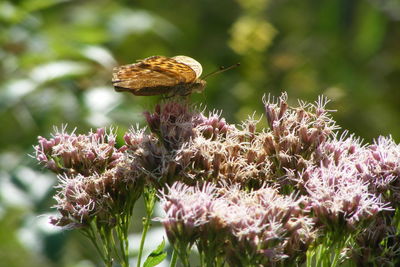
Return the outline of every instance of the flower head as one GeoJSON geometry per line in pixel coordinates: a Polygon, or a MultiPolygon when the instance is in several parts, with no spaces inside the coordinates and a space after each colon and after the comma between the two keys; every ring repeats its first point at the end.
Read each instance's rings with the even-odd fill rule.
{"type": "Polygon", "coordinates": [[[374,217],[380,212],[388,209],[387,204],[381,201],[380,198],[370,192],[368,183],[363,181],[355,165],[352,162],[342,161],[337,165],[333,162],[327,166],[313,166],[306,169],[303,174],[306,178],[305,186],[310,199],[309,206],[321,224],[327,225],[333,229],[342,229],[344,227],[350,230],[356,229],[360,223],[374,217]]]}
{"type": "Polygon", "coordinates": [[[238,184],[230,186],[225,185],[221,187],[214,184],[207,183],[200,187],[191,187],[176,182],[167,192],[163,192],[161,199],[162,206],[166,214],[161,220],[164,225],[171,243],[178,247],[180,242],[185,241],[187,245],[200,244],[200,251],[210,254],[217,251],[219,255],[224,257],[233,264],[243,264],[247,262],[258,264],[278,261],[287,258],[285,251],[296,251],[307,246],[314,239],[312,219],[306,217],[301,207],[302,199],[295,200],[294,196],[281,196],[275,188],[263,187],[258,190],[250,192],[244,191],[238,184]],[[210,252],[207,248],[212,236],[214,246],[210,252]]]}
{"type": "Polygon", "coordinates": [[[65,126],[59,131],[56,127],[56,131],[51,139],[47,139],[39,135],[38,140],[39,144],[35,146],[36,155],[35,156],[39,163],[51,170],[59,174],[76,174],[89,175],[95,173],[99,173],[107,169],[114,168],[123,157],[123,153],[126,148],[122,147],[119,149],[115,148],[115,135],[111,132],[107,134],[104,128],[97,129],[96,132],[91,132],[86,135],[77,135],[73,132],[69,135],[65,130],[65,126]]]}

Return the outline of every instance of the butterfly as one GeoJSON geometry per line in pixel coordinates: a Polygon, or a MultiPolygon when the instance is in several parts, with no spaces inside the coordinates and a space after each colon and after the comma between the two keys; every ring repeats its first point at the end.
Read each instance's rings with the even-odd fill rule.
{"type": "Polygon", "coordinates": [[[202,67],[200,63],[191,57],[181,55],[176,57],[155,56],[149,57],[132,64],[124,65],[114,68],[112,82],[114,87],[117,92],[130,92],[135,95],[142,96],[159,95],[164,94],[172,96],[186,96],[194,92],[199,92],[203,91],[206,85],[205,77],[227,69],[223,68],[206,76],[202,79],[200,77],[202,73],[202,67]]]}

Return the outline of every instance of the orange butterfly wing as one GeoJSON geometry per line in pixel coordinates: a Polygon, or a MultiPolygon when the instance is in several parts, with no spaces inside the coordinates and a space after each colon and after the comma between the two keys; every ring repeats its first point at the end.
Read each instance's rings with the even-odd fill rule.
{"type": "Polygon", "coordinates": [[[181,84],[191,83],[196,80],[196,73],[192,68],[171,58],[160,56],[153,56],[140,61],[135,64],[125,65],[114,68],[112,83],[117,91],[128,91],[138,95],[154,95],[166,93],[174,88],[174,86],[181,84]]]}

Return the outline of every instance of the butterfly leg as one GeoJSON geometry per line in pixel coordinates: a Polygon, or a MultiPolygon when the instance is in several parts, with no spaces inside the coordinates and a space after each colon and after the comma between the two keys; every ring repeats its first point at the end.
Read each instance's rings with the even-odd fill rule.
{"type": "Polygon", "coordinates": [[[192,92],[188,92],[184,94],[180,94],[180,96],[185,97],[189,96],[191,93],[192,92]]]}
{"type": "Polygon", "coordinates": [[[169,99],[175,96],[175,94],[173,93],[169,93],[171,94],[167,94],[163,95],[163,99],[169,99]]]}

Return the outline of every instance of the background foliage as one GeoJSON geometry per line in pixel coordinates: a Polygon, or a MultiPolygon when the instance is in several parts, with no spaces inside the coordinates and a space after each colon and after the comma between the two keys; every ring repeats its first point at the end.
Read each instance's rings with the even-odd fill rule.
{"type": "Polygon", "coordinates": [[[138,59],[154,55],[172,56],[181,54],[190,56],[201,62],[206,74],[220,67],[241,62],[241,67],[210,78],[205,93],[192,96],[194,102],[207,104],[208,109],[220,109],[229,122],[238,122],[254,112],[262,114],[261,96],[267,92],[277,96],[281,90],[287,91],[291,99],[315,100],[317,95],[324,94],[334,101],[328,107],[338,110],[335,117],[339,124],[369,142],[379,135],[392,134],[395,140],[400,141],[400,0],[319,1],[259,0],[143,1],[109,1],[23,0],[0,2],[0,9],[0,244],[1,266],[91,266],[96,260],[96,254],[84,239],[72,232],[60,232],[47,226],[47,218],[39,215],[50,211],[49,207],[55,203],[51,199],[55,177],[45,173],[28,157],[38,135],[48,136],[54,125],[68,124],[70,131],[76,127],[80,133],[99,126],[117,126],[120,136],[131,125],[142,122],[142,111],[152,107],[159,97],[140,97],[114,93],[110,81],[112,69],[115,65],[131,63],[138,59]]]}

